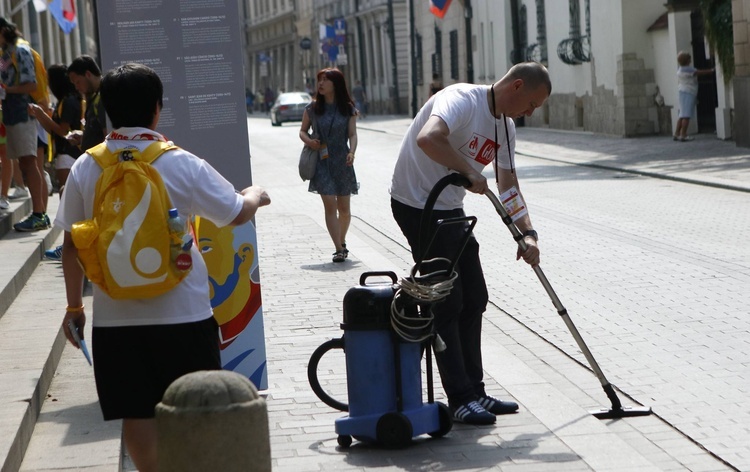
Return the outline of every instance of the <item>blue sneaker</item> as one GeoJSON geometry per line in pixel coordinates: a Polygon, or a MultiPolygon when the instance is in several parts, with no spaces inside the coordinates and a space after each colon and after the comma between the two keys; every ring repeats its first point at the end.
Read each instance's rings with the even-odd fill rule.
{"type": "Polygon", "coordinates": [[[480,395],[477,401],[485,410],[495,415],[507,414],[516,412],[519,408],[517,403],[508,401],[502,401],[491,396],[487,395],[480,395]]]}
{"type": "Polygon", "coordinates": [[[44,217],[38,217],[32,214],[28,218],[16,224],[12,227],[17,231],[22,232],[32,232],[47,229],[49,226],[46,221],[44,217]]]}
{"type": "Polygon", "coordinates": [[[49,217],[47,213],[44,213],[44,217],[45,223],[48,229],[49,228],[51,227],[51,222],[49,217]]]}
{"type": "Polygon", "coordinates": [[[493,424],[497,421],[495,415],[486,410],[476,401],[472,401],[453,409],[454,420],[467,424],[480,425],[486,425],[493,424]]]}
{"type": "Polygon", "coordinates": [[[63,245],[60,245],[55,248],[51,249],[45,251],[45,258],[49,260],[56,261],[61,261],[63,245]]]}

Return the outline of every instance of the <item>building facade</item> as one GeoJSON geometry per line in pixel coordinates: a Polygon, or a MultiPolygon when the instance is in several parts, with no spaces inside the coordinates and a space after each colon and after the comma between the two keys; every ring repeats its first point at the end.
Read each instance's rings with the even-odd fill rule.
{"type": "Polygon", "coordinates": [[[36,1],[21,1],[1,0],[0,5],[0,15],[14,23],[23,36],[40,55],[47,66],[58,63],[67,65],[76,57],[82,54],[87,54],[98,58],[97,29],[95,18],[95,5],[94,0],[75,0],[75,5],[77,20],[77,25],[73,30],[66,34],[62,29],[48,9],[36,10],[36,1]]]}
{"type": "Polygon", "coordinates": [[[295,0],[241,0],[241,9],[246,17],[243,19],[245,35],[244,39],[246,55],[246,88],[256,93],[264,93],[267,88],[275,92],[297,90],[300,71],[298,57],[298,48],[296,44],[298,37],[295,21],[295,0]]]}
{"type": "MultiPolygon", "coordinates": [[[[595,0],[453,0],[442,19],[431,12],[429,0],[240,0],[239,16],[244,34],[246,87],[253,92],[315,89],[315,73],[323,67],[340,67],[351,88],[358,79],[368,92],[370,114],[414,114],[429,97],[429,86],[434,74],[445,86],[456,82],[491,83],[499,79],[516,61],[537,60],[548,66],[553,80],[553,93],[543,108],[525,121],[524,125],[588,131],[624,136],[672,133],[677,115],[676,54],[684,50],[692,54],[696,68],[716,67],[716,75],[701,79],[699,103],[691,124],[692,132],[715,133],[719,139],[735,139],[739,145],[750,146],[750,0],[731,0],[735,70],[732,80],[725,80],[716,54],[706,45],[699,0],[595,0]]],[[[0,0],[0,14],[14,22],[47,64],[67,64],[82,53],[98,57],[95,0],[76,0],[77,26],[66,35],[49,12],[34,9],[45,2],[0,0]]]]}
{"type": "Polygon", "coordinates": [[[648,0],[516,0],[504,1],[499,9],[493,0],[474,0],[475,34],[474,52],[478,83],[489,83],[498,78],[513,64],[522,60],[537,60],[548,66],[553,82],[553,92],[543,109],[524,121],[526,125],[627,136],[671,133],[676,122],[678,97],[676,75],[676,55],[682,49],[691,53],[697,68],[717,67],[717,76],[701,78],[697,120],[691,120],[692,131],[713,132],[722,140],[732,137],[733,102],[733,85],[724,81],[716,58],[704,44],[703,20],[697,1],[670,1],[665,4],[648,0]]]}
{"type": "Polygon", "coordinates": [[[369,101],[369,113],[406,113],[409,95],[408,82],[409,50],[405,0],[243,0],[248,17],[245,23],[247,58],[246,66],[248,87],[257,90],[269,87],[277,93],[282,90],[314,90],[316,73],[322,68],[336,67],[342,70],[350,87],[358,80],[364,85],[369,101]]]}

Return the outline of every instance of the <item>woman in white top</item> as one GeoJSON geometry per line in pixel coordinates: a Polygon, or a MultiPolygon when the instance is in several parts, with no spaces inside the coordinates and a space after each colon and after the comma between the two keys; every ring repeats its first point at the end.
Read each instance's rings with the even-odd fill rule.
{"type": "Polygon", "coordinates": [[[677,58],[679,66],[677,71],[679,100],[679,112],[676,130],[673,139],[676,141],[692,141],[693,138],[687,136],[689,121],[693,114],[697,100],[698,90],[698,83],[697,76],[712,74],[714,69],[710,69],[698,70],[691,66],[691,55],[683,51],[678,54],[677,58]]]}

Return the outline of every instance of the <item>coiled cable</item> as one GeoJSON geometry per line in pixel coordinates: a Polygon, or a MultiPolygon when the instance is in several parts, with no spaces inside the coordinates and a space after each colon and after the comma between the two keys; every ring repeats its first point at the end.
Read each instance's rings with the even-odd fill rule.
{"type": "MultiPolygon", "coordinates": [[[[422,342],[433,336],[432,327],[434,316],[429,306],[442,300],[449,295],[458,274],[454,270],[448,277],[445,270],[437,271],[418,277],[414,276],[418,265],[413,266],[410,277],[399,279],[399,287],[394,296],[391,306],[391,325],[395,333],[402,339],[408,342],[422,342]]],[[[450,260],[443,258],[433,258],[422,263],[446,262],[450,265],[450,260]]]]}

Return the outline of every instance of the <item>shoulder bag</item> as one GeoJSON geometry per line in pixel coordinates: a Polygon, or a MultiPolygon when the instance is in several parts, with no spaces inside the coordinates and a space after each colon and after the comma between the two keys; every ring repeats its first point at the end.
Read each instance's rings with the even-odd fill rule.
{"type": "MultiPolygon", "coordinates": [[[[319,156],[318,151],[311,148],[305,145],[300,155],[298,167],[300,176],[303,181],[310,180],[314,177],[319,156]]],[[[315,118],[315,112],[311,106],[307,110],[310,117],[312,130],[311,139],[318,139],[317,126],[315,118]]]]}

